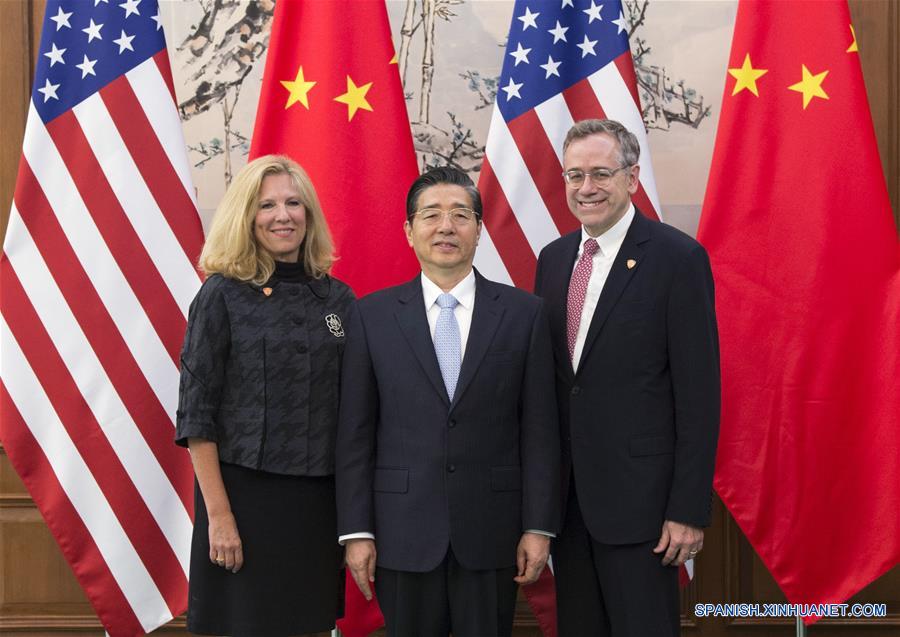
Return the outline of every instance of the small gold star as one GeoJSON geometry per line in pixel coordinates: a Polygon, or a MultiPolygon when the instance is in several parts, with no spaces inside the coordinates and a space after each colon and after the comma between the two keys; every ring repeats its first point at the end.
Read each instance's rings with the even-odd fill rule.
{"type": "Polygon", "coordinates": [[[854,52],[858,52],[859,50],[854,28],[852,24],[849,27],[851,31],[852,38],[852,42],[845,52],[849,53],[854,52]]]}
{"type": "Polygon", "coordinates": [[[827,70],[815,75],[810,72],[805,65],[802,65],[802,81],[788,87],[791,90],[803,93],[803,108],[806,109],[813,97],[817,97],[825,99],[830,99],[821,86],[822,83],[829,71],[827,70]]]}
{"type": "Polygon", "coordinates": [[[295,80],[291,81],[282,80],[280,83],[290,92],[284,109],[290,108],[295,103],[299,102],[309,110],[308,94],[312,87],[315,86],[316,82],[306,81],[304,76],[303,67],[300,66],[295,80]]]}
{"type": "Polygon", "coordinates": [[[398,59],[396,51],[388,64],[398,64],[398,59]]]}
{"type": "Polygon", "coordinates": [[[743,64],[741,68],[734,68],[728,69],[728,73],[733,76],[736,80],[732,95],[735,95],[746,88],[756,96],[759,96],[756,80],[769,71],[766,69],[754,69],[751,63],[749,53],[746,53],[743,64]]]}
{"type": "Polygon", "coordinates": [[[339,96],[334,98],[334,100],[348,105],[348,121],[352,120],[358,109],[362,109],[372,111],[373,109],[366,99],[366,95],[373,83],[370,82],[361,86],[356,85],[349,75],[347,77],[347,92],[339,96]]]}

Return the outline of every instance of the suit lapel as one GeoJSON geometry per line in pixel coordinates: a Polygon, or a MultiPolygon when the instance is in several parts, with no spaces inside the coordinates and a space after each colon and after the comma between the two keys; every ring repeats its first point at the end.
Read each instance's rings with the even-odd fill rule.
{"type": "Polygon", "coordinates": [[[395,314],[402,333],[406,339],[419,362],[426,376],[447,405],[450,401],[443,381],[430,332],[428,321],[425,310],[421,283],[420,278],[421,274],[405,285],[399,296],[399,306],[395,314]]]}
{"type": "Polygon", "coordinates": [[[652,223],[637,210],[634,219],[626,234],[621,247],[613,263],[594,312],[589,329],[587,333],[578,368],[579,373],[593,344],[623,292],[641,265],[644,253],[643,243],[649,239],[649,229],[648,224],[652,223]],[[634,261],[633,267],[628,267],[629,261],[634,261]]]}
{"type": "Polygon", "coordinates": [[[571,377],[573,373],[568,353],[567,338],[567,294],[572,272],[580,245],[581,233],[580,229],[564,237],[564,247],[561,254],[562,263],[548,264],[546,269],[548,273],[547,281],[543,285],[542,291],[546,300],[553,339],[553,346],[556,351],[556,359],[565,363],[557,366],[571,377]]]}
{"type": "Polygon", "coordinates": [[[472,381],[479,367],[499,325],[505,309],[498,300],[499,294],[494,284],[483,277],[476,270],[476,292],[472,318],[465,351],[454,397],[453,404],[457,404],[472,381]]]}

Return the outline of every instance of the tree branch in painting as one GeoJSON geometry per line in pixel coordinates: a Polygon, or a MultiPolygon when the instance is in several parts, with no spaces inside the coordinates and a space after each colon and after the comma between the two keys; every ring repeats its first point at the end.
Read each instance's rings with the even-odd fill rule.
{"type": "Polygon", "coordinates": [[[478,110],[493,106],[496,99],[498,88],[498,78],[484,77],[476,70],[468,70],[464,73],[458,74],[462,79],[467,80],[468,89],[477,95],[479,102],[474,108],[478,110]]]}
{"type": "Polygon", "coordinates": [[[704,99],[693,89],[685,86],[685,79],[674,82],[667,76],[665,67],[650,64],[648,60],[651,49],[643,38],[639,37],[638,31],[645,21],[649,0],[629,0],[624,3],[637,79],[642,105],[642,116],[647,129],[669,130],[671,123],[686,125],[696,129],[710,113],[711,107],[704,104],[704,99]]]}
{"type": "Polygon", "coordinates": [[[238,149],[245,155],[249,150],[249,144],[246,136],[233,128],[233,117],[244,80],[267,48],[274,9],[274,0],[209,0],[201,4],[205,14],[191,33],[176,49],[175,58],[181,65],[186,80],[189,97],[178,104],[182,119],[186,121],[219,105],[224,129],[224,139],[215,139],[188,147],[197,158],[195,166],[201,167],[218,155],[223,155],[225,183],[229,184],[232,176],[231,155],[233,150],[238,149]]]}

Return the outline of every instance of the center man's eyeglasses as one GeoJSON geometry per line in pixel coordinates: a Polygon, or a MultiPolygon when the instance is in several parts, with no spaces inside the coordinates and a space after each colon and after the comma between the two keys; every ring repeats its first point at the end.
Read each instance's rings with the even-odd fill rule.
{"type": "Polygon", "coordinates": [[[440,209],[434,208],[426,208],[415,212],[413,216],[417,216],[423,224],[431,226],[438,225],[443,221],[444,217],[448,217],[454,226],[464,226],[472,222],[477,218],[477,214],[470,208],[455,208],[445,212],[440,209]]]}

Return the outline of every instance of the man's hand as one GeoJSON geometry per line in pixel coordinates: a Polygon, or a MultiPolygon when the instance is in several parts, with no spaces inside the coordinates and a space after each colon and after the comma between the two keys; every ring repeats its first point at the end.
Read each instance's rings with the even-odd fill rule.
{"type": "Polygon", "coordinates": [[[232,512],[219,515],[209,515],[208,532],[210,549],[209,556],[211,561],[231,572],[236,573],[240,570],[243,564],[242,546],[235,520],[232,512]]]}
{"type": "Polygon", "coordinates": [[[661,564],[666,565],[680,566],[687,560],[695,557],[703,547],[704,533],[702,529],[673,521],[666,520],[663,525],[660,539],[653,552],[658,554],[665,552],[661,564]]]}
{"type": "Polygon", "coordinates": [[[549,556],[550,537],[540,534],[527,532],[522,535],[517,548],[517,575],[513,580],[522,585],[530,584],[536,581],[546,564],[549,556]]]}
{"type": "Polygon", "coordinates": [[[376,562],[376,550],[374,541],[367,538],[348,539],[345,546],[345,561],[357,586],[367,601],[372,599],[373,595],[371,585],[374,581],[376,562]]]}

